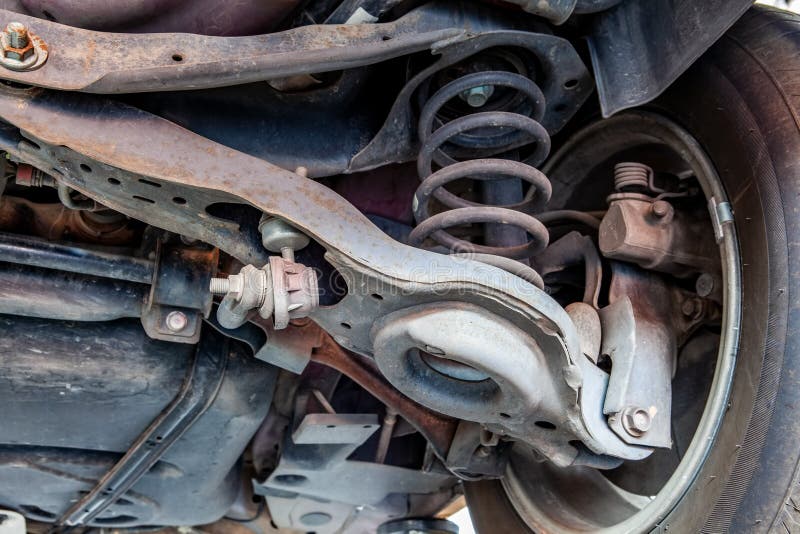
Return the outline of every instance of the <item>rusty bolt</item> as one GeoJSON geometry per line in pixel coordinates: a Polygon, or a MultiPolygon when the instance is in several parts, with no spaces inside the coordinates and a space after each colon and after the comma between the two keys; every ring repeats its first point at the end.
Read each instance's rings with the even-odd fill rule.
{"type": "Polygon", "coordinates": [[[652,419],[649,412],[642,408],[628,407],[623,413],[623,426],[628,434],[635,437],[639,437],[646,433],[651,428],[652,419]]]}
{"type": "Polygon", "coordinates": [[[29,58],[36,53],[33,43],[29,36],[27,27],[23,24],[18,22],[10,22],[4,31],[3,48],[3,54],[5,58],[19,61],[23,61],[29,58]]]}
{"type": "Polygon", "coordinates": [[[662,200],[654,201],[651,208],[653,215],[659,218],[664,218],[671,214],[672,210],[672,206],[667,202],[662,200]]]}

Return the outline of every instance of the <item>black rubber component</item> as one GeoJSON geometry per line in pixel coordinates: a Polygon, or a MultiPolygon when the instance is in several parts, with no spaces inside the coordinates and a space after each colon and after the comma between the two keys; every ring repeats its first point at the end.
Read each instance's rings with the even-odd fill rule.
{"type": "MultiPolygon", "coordinates": [[[[93,487],[180,392],[196,346],[148,339],[138,321],[88,322],[65,322],[0,315],[0,403],[4,408],[0,416],[0,508],[18,510],[32,520],[51,523],[93,487]]],[[[109,528],[154,525],[182,525],[214,522],[224,515],[239,493],[243,484],[239,457],[266,414],[272,395],[277,369],[253,359],[239,344],[228,345],[223,337],[207,328],[200,343],[214,354],[214,360],[227,359],[222,381],[206,408],[136,484],[90,523],[95,526],[109,528]]],[[[160,432],[147,447],[156,447],[172,437],[160,432]]],[[[207,367],[212,358],[197,360],[207,367]]],[[[195,377],[205,371],[195,368],[195,377]]]]}
{"type": "MultiPolygon", "coordinates": [[[[800,16],[758,6],[750,11],[702,58],[650,108],[681,124],[700,142],[716,166],[731,199],[742,258],[743,319],[737,367],[726,414],[712,451],[688,493],[668,517],[653,530],[659,532],[800,532],[798,473],[800,458],[800,422],[796,410],[800,403],[800,174],[800,16]]],[[[466,492],[478,533],[529,531],[514,512],[497,481],[467,485],[466,492]]]]}

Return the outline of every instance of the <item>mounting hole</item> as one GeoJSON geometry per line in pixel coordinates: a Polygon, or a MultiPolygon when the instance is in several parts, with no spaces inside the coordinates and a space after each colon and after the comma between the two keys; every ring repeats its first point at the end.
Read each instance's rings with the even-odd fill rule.
{"type": "Polygon", "coordinates": [[[381,41],[390,41],[392,38],[392,36],[387,35],[383,35],[381,39],[383,40],[381,41]]]}
{"type": "Polygon", "coordinates": [[[91,173],[92,172],[92,168],[88,165],[83,163],[82,162],[79,166],[81,170],[87,173],[91,173]]]}
{"type": "Polygon", "coordinates": [[[176,53],[171,56],[172,60],[176,62],[180,62],[184,59],[182,54],[176,53]]]}
{"type": "Polygon", "coordinates": [[[329,429],[336,428],[336,425],[327,425],[326,428],[331,428],[329,429]]]}
{"type": "Polygon", "coordinates": [[[564,83],[563,87],[566,89],[573,89],[577,87],[579,83],[580,82],[576,79],[569,79],[564,83]]]}
{"type": "Polygon", "coordinates": [[[163,439],[163,437],[161,436],[156,436],[155,439],[156,442],[161,442],[163,439]]]}
{"type": "Polygon", "coordinates": [[[549,430],[554,430],[556,429],[556,425],[548,421],[542,420],[541,421],[537,421],[533,424],[538,427],[549,430]]]}
{"type": "Polygon", "coordinates": [[[109,183],[113,185],[120,185],[121,183],[121,181],[115,178],[111,177],[110,177],[107,179],[108,183],[109,183]]]}
{"type": "Polygon", "coordinates": [[[184,205],[188,202],[187,201],[185,198],[181,197],[173,197],[172,201],[176,204],[180,205],[184,205]]]}
{"type": "Polygon", "coordinates": [[[368,429],[372,428],[372,425],[363,425],[363,428],[368,429]]]}
{"type": "Polygon", "coordinates": [[[506,419],[510,419],[511,417],[508,413],[502,412],[500,412],[499,415],[501,418],[506,419]]]}
{"type": "Polygon", "coordinates": [[[159,183],[155,182],[142,178],[138,179],[138,182],[153,187],[157,188],[161,188],[163,186],[159,183]]]}
{"type": "Polygon", "coordinates": [[[383,296],[377,293],[372,293],[371,296],[373,299],[378,300],[383,300],[383,296]]]}
{"type": "Polygon", "coordinates": [[[275,477],[275,482],[286,485],[297,486],[303,484],[308,481],[308,478],[302,475],[290,474],[283,474],[275,477]]]}
{"type": "Polygon", "coordinates": [[[554,111],[557,112],[563,112],[567,109],[567,105],[563,103],[559,103],[554,107],[554,111]]]}
{"type": "Polygon", "coordinates": [[[339,324],[339,325],[345,329],[349,329],[348,330],[352,328],[352,327],[349,323],[343,322],[339,324]]]}

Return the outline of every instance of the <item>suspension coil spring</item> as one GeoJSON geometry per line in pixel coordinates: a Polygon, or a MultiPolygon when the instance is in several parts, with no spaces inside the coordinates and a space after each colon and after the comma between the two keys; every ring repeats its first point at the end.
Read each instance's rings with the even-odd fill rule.
{"type": "Polygon", "coordinates": [[[418,130],[421,144],[417,167],[421,184],[415,193],[413,209],[417,225],[410,235],[410,244],[419,247],[428,238],[456,253],[469,254],[471,258],[511,271],[542,288],[542,279],[534,270],[514,260],[530,258],[545,248],[549,240],[549,231],[532,213],[541,209],[550,199],[552,189],[549,179],[536,168],[548,155],[550,148],[550,136],[540,122],[545,110],[545,100],[541,90],[532,80],[519,74],[503,71],[483,71],[463,76],[443,86],[426,102],[421,111],[418,130]],[[530,105],[530,115],[515,112],[495,110],[462,115],[447,122],[440,120],[440,112],[446,103],[472,89],[485,86],[510,88],[525,96],[530,105]],[[529,184],[532,191],[523,202],[506,205],[490,205],[469,201],[447,190],[444,186],[459,179],[483,181],[504,180],[511,178],[520,179],[529,184]],[[477,244],[457,237],[446,229],[472,223],[502,223],[522,228],[530,237],[526,243],[509,246],[493,246],[477,244]],[[518,149],[528,146],[531,151],[524,161],[503,159],[518,149]],[[448,209],[431,215],[429,204],[432,197],[448,209]],[[478,159],[456,160],[454,154],[459,153],[480,154],[478,159]],[[439,169],[434,172],[434,163],[439,169]]]}

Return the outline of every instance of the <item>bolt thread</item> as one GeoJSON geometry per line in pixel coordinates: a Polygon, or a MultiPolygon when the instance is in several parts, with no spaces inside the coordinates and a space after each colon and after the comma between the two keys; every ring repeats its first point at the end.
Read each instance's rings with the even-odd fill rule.
{"type": "Polygon", "coordinates": [[[11,22],[6,29],[10,46],[18,49],[26,47],[28,43],[28,34],[27,29],[23,24],[16,22],[11,22]]]}
{"type": "Polygon", "coordinates": [[[228,293],[230,289],[230,283],[229,279],[225,278],[212,278],[210,281],[210,293],[217,295],[224,295],[228,293]]]}

